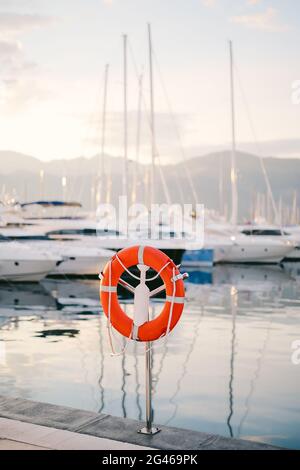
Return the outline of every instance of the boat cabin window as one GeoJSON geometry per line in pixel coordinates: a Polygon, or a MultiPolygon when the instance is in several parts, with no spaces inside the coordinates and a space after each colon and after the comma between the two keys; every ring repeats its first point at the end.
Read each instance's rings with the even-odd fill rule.
{"type": "Polygon", "coordinates": [[[36,241],[49,240],[49,238],[45,235],[13,235],[11,234],[6,236],[0,235],[0,241],[36,241]]]}
{"type": "Polygon", "coordinates": [[[116,230],[108,229],[97,229],[97,236],[103,236],[105,237],[111,235],[117,236],[120,235],[120,232],[116,230]]]}
{"type": "Polygon", "coordinates": [[[241,232],[246,235],[265,236],[277,236],[288,235],[288,233],[280,230],[281,229],[246,229],[241,232]]]}
{"type": "Polygon", "coordinates": [[[56,235],[72,235],[91,236],[96,236],[96,230],[94,229],[62,229],[58,230],[54,230],[47,233],[49,236],[56,235]]]}
{"type": "Polygon", "coordinates": [[[51,231],[47,233],[48,236],[63,235],[67,235],[88,236],[102,236],[115,235],[119,235],[119,232],[115,231],[116,230],[104,229],[97,229],[97,230],[93,228],[86,228],[82,229],[63,229],[51,231]]]}

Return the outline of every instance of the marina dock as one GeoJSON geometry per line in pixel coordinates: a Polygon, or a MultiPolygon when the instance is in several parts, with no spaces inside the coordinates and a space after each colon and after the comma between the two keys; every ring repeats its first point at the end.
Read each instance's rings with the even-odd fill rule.
{"type": "Polygon", "coordinates": [[[141,428],[143,423],[135,420],[67,407],[10,397],[0,396],[0,449],[29,450],[55,449],[66,450],[88,449],[103,450],[146,450],[150,449],[175,450],[279,450],[279,448],[267,444],[241,439],[233,439],[206,433],[172,427],[160,426],[161,432],[155,435],[150,436],[138,434],[137,430],[141,428]]]}

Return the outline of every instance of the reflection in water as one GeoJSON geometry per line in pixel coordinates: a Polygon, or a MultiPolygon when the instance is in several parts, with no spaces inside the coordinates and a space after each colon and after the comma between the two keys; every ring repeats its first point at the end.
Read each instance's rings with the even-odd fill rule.
{"type": "Polygon", "coordinates": [[[140,388],[140,381],[139,374],[138,359],[137,348],[137,344],[135,341],[134,348],[134,353],[135,363],[134,365],[135,375],[136,389],[135,387],[136,397],[136,403],[138,411],[138,419],[141,420],[142,420],[142,409],[141,405],[140,388]]]}
{"type": "Polygon", "coordinates": [[[245,412],[241,419],[238,429],[237,437],[240,437],[242,434],[242,429],[245,422],[250,412],[250,405],[253,394],[254,395],[256,384],[259,379],[260,374],[263,361],[267,347],[268,341],[269,341],[272,321],[272,317],[270,317],[266,331],[265,338],[263,342],[262,348],[259,349],[259,354],[257,358],[256,367],[253,378],[250,385],[249,393],[245,401],[245,412]]]}
{"type": "Polygon", "coordinates": [[[238,294],[236,287],[231,287],[230,293],[232,322],[231,350],[230,363],[230,368],[229,391],[229,414],[227,420],[227,424],[229,431],[230,437],[234,437],[233,428],[232,430],[231,420],[233,416],[234,396],[233,388],[234,372],[234,362],[236,351],[235,353],[236,330],[236,318],[238,294]]]}
{"type": "MultiPolygon", "coordinates": [[[[251,436],[278,445],[300,448],[299,416],[300,406],[300,382],[297,375],[300,369],[290,363],[290,347],[292,340],[300,338],[300,287],[295,274],[299,268],[282,269],[278,266],[218,266],[205,272],[193,271],[186,285],[187,301],[180,323],[169,337],[166,344],[162,341],[155,345],[152,356],[154,411],[157,424],[166,424],[237,437],[251,436]],[[237,346],[237,325],[238,329],[238,351],[237,346]]],[[[98,282],[87,280],[67,280],[46,280],[41,284],[24,285],[4,284],[0,286],[0,340],[4,342],[6,350],[6,363],[0,366],[0,393],[88,409],[141,420],[144,415],[144,345],[131,341],[124,356],[111,357],[106,332],[106,322],[104,317],[99,318],[98,282]],[[28,374],[28,370],[34,370],[36,374],[28,374]]],[[[157,299],[152,305],[151,317],[157,315],[163,306],[157,299]]],[[[127,298],[126,306],[129,316],[133,311],[127,298]]],[[[125,341],[116,335],[120,348],[125,341]]]]}
{"type": "Polygon", "coordinates": [[[37,283],[26,283],[22,284],[7,282],[0,282],[0,301],[1,309],[6,308],[22,309],[35,308],[40,310],[51,309],[56,309],[57,305],[56,301],[47,291],[43,286],[37,283]]]}
{"type": "Polygon", "coordinates": [[[194,349],[198,336],[199,328],[201,320],[203,313],[203,306],[201,306],[201,315],[199,315],[197,320],[192,339],[182,366],[182,371],[177,381],[176,389],[174,393],[169,400],[172,405],[174,405],[174,410],[172,414],[165,424],[170,424],[171,422],[176,416],[178,410],[179,404],[175,399],[178,395],[180,391],[181,384],[187,372],[187,368],[191,354],[193,353],[194,349]]]}
{"type": "Polygon", "coordinates": [[[126,385],[126,377],[125,362],[126,354],[123,354],[122,357],[121,361],[122,371],[122,384],[121,388],[122,394],[122,401],[121,401],[123,416],[125,418],[127,417],[126,406],[125,407],[126,393],[125,387],[126,385]]]}
{"type": "Polygon", "coordinates": [[[98,327],[99,334],[100,350],[100,369],[98,383],[100,390],[100,403],[99,412],[100,414],[103,410],[105,405],[104,401],[105,397],[104,393],[105,393],[103,385],[104,371],[104,355],[103,340],[102,327],[102,323],[100,320],[98,327]]]}
{"type": "Polygon", "coordinates": [[[78,329],[48,329],[50,330],[45,330],[37,331],[35,336],[41,338],[54,337],[52,336],[57,337],[66,336],[72,338],[73,338],[80,333],[78,329]]]}
{"type": "MultiPolygon", "coordinates": [[[[168,342],[164,343],[163,344],[163,351],[160,360],[158,364],[158,369],[156,373],[155,374],[155,370],[152,366],[152,390],[153,396],[154,396],[156,392],[157,386],[159,384],[160,376],[162,372],[165,361],[165,359],[168,353],[168,342]]],[[[152,356],[154,356],[155,348],[154,346],[152,356]]]]}

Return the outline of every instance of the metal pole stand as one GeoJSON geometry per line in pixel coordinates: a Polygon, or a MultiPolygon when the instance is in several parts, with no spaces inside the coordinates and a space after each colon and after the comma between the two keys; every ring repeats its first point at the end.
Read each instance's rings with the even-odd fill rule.
{"type": "Polygon", "coordinates": [[[138,433],[150,435],[153,435],[161,431],[160,429],[152,425],[152,384],[151,361],[151,343],[146,341],[145,346],[145,368],[146,390],[146,426],[139,430],[138,433]]]}

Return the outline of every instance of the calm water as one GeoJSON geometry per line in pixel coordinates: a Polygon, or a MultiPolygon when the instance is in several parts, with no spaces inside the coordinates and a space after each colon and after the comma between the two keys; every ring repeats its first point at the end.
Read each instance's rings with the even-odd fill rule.
{"type": "MultiPolygon", "coordinates": [[[[284,270],[278,267],[215,267],[213,271],[191,272],[189,281],[186,285],[188,300],[181,321],[169,338],[167,344],[162,342],[155,347],[153,354],[153,394],[154,417],[157,424],[166,424],[230,436],[252,439],[293,448],[300,448],[300,365],[293,365],[291,343],[300,338],[300,270],[296,264],[284,270]]],[[[140,419],[144,418],[144,365],[143,344],[130,344],[124,357],[111,357],[107,339],[106,323],[101,313],[99,317],[98,285],[96,281],[47,280],[42,283],[22,286],[7,283],[0,285],[0,394],[20,397],[140,419]]],[[[162,303],[156,300],[153,304],[153,312],[158,314],[162,303]]],[[[126,301],[125,306],[130,315],[133,306],[126,301]]]]}

